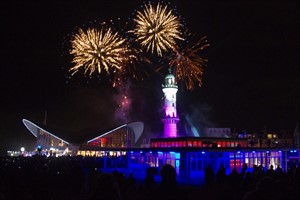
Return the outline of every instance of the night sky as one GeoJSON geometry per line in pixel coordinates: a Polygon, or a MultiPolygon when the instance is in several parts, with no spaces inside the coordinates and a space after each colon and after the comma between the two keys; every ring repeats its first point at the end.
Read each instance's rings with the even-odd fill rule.
{"type": "MultiPolygon", "coordinates": [[[[92,130],[101,133],[128,121],[145,121],[145,134],[156,136],[162,132],[161,117],[162,95],[161,86],[164,74],[156,74],[142,81],[130,83],[131,106],[127,117],[121,121],[116,120],[115,111],[119,92],[112,88],[105,79],[90,80],[79,74],[75,79],[69,80],[65,77],[67,68],[72,66],[65,46],[69,36],[76,28],[93,21],[106,21],[120,18],[125,21],[142,5],[142,1],[110,1],[69,1],[65,2],[57,1],[1,3],[1,77],[0,148],[1,152],[10,149],[19,149],[22,145],[29,149],[33,147],[35,139],[22,124],[21,120],[25,118],[41,124],[47,109],[47,126],[60,130],[59,134],[75,134],[82,135],[92,130]]],[[[199,37],[207,35],[210,46],[202,52],[202,56],[208,59],[208,66],[204,72],[202,87],[189,91],[179,87],[177,106],[181,120],[178,128],[183,132],[188,132],[190,123],[200,131],[205,127],[226,127],[238,130],[261,131],[287,131],[292,133],[299,121],[300,87],[300,17],[299,12],[300,4],[296,2],[250,1],[178,1],[171,1],[171,5],[177,7],[177,12],[184,18],[186,27],[199,37]]]]}

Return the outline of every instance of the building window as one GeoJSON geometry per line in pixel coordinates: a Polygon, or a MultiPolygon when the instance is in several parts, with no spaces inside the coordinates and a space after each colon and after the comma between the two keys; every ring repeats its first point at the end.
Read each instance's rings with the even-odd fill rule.
{"type": "Polygon", "coordinates": [[[197,141],[194,141],[193,143],[193,147],[197,147],[197,141]]]}
{"type": "Polygon", "coordinates": [[[202,147],[202,141],[198,141],[198,147],[202,147]]]}
{"type": "Polygon", "coordinates": [[[226,147],[226,142],[223,141],[221,145],[221,147],[226,147]]]}
{"type": "Polygon", "coordinates": [[[226,145],[226,147],[230,147],[230,142],[227,142],[226,145]]]}
{"type": "Polygon", "coordinates": [[[182,147],[183,146],[182,141],[179,141],[178,144],[179,147],[182,147]]]}
{"type": "Polygon", "coordinates": [[[272,134],[267,134],[267,138],[270,139],[272,139],[272,134]]]}

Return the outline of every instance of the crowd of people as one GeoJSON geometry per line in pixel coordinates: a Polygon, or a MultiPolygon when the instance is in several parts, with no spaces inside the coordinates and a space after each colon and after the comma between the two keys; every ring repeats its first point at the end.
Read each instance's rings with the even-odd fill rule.
{"type": "Polygon", "coordinates": [[[292,165],[286,173],[278,166],[275,170],[272,165],[266,172],[261,166],[254,166],[250,173],[246,163],[240,172],[233,170],[230,174],[226,174],[226,170],[222,164],[215,173],[209,165],[205,169],[205,175],[203,184],[182,184],[178,182],[175,168],[168,164],[164,165],[160,170],[160,181],[155,181],[153,174],[149,171],[143,180],[136,180],[133,174],[125,175],[115,170],[109,173],[101,171],[97,158],[89,157],[57,157],[33,156],[31,157],[0,157],[0,200],[30,199],[47,200],[58,200],[62,199],[85,200],[136,200],[141,199],[152,200],[165,199],[163,200],[216,199],[243,199],[247,200],[256,199],[296,199],[300,194],[300,171],[298,165],[292,165]]]}

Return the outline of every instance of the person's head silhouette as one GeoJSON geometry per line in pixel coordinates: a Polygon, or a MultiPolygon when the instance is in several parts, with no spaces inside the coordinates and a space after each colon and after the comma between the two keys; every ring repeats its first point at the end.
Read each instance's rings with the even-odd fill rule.
{"type": "Polygon", "coordinates": [[[162,184],[165,185],[170,185],[168,186],[174,185],[172,186],[176,185],[176,171],[174,167],[173,166],[169,164],[165,164],[161,169],[160,173],[162,180],[162,184]]]}

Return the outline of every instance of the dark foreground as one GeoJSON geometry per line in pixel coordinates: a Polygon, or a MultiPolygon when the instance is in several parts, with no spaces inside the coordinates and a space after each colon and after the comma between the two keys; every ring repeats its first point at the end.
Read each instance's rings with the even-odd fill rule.
{"type": "Polygon", "coordinates": [[[250,173],[245,166],[241,172],[237,172],[233,170],[231,174],[225,174],[225,170],[221,168],[215,173],[207,166],[204,180],[199,180],[199,183],[203,182],[203,184],[181,184],[176,181],[176,174],[175,170],[172,166],[168,165],[163,166],[161,170],[161,181],[155,181],[153,175],[149,174],[142,180],[137,180],[132,175],[127,177],[117,171],[110,173],[103,173],[97,166],[97,162],[95,158],[72,157],[62,157],[58,158],[50,157],[32,156],[34,157],[1,157],[0,164],[0,200],[30,199],[37,200],[65,200],[69,199],[76,200],[106,200],[110,199],[121,200],[133,200],[143,199],[150,200],[165,199],[163,200],[174,199],[192,200],[201,199],[263,199],[298,199],[300,196],[300,170],[298,164],[289,168],[288,172],[284,172],[279,168],[274,170],[270,169],[265,172],[261,167],[257,167],[250,173]]]}

